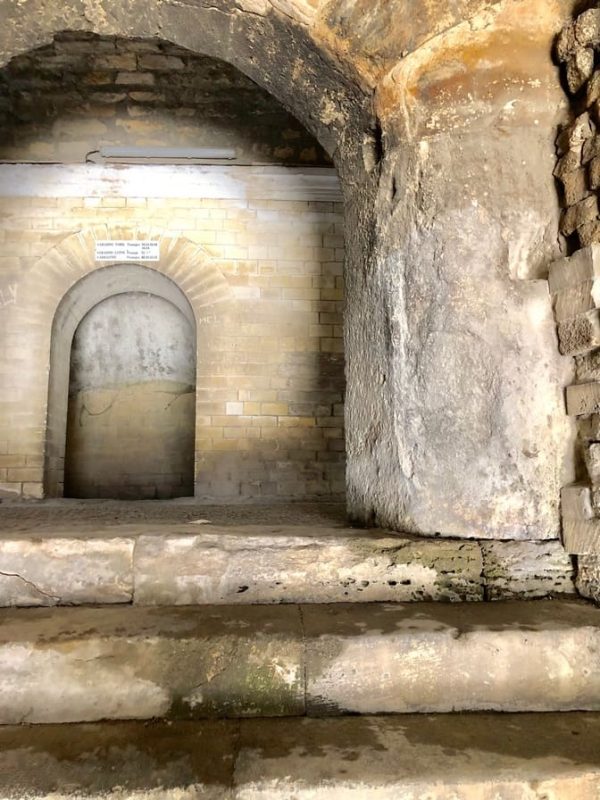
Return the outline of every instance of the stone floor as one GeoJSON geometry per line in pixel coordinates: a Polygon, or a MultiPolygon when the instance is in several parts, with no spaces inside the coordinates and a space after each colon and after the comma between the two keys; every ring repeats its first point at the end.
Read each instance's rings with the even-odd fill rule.
{"type": "Polygon", "coordinates": [[[0,727],[0,796],[9,800],[82,800],[300,800],[536,800],[597,800],[600,795],[600,714],[590,713],[498,715],[482,714],[432,716],[372,717],[163,723],[133,723],[0,727]]]}
{"type": "Polygon", "coordinates": [[[104,526],[153,523],[169,524],[184,523],[199,519],[207,519],[218,525],[259,525],[326,526],[347,527],[345,505],[338,503],[320,503],[286,502],[266,504],[211,505],[201,503],[192,498],[184,498],[168,501],[155,500],[134,501],[61,499],[37,501],[23,501],[4,498],[0,503],[0,535],[13,532],[37,530],[41,532],[59,527],[62,531],[94,534],[104,526]]]}
{"type": "Polygon", "coordinates": [[[281,503],[263,506],[208,506],[186,499],[177,501],[111,501],[53,500],[37,502],[4,501],[0,506],[0,606],[59,605],[94,603],[133,603],[145,605],[446,601],[549,597],[575,593],[573,564],[558,541],[526,542],[501,542],[416,536],[375,529],[364,530],[346,523],[344,507],[338,504],[281,503]]]}

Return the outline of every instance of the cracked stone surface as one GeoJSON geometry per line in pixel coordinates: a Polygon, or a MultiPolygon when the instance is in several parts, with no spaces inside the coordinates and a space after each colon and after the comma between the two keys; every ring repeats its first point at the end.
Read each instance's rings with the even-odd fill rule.
{"type": "Polygon", "coordinates": [[[57,536],[43,539],[38,536],[25,539],[0,538],[0,605],[39,606],[97,603],[131,603],[133,591],[133,539],[118,536],[89,540],[57,536]]]}
{"type": "Polygon", "coordinates": [[[504,711],[600,710],[600,611],[587,602],[563,601],[459,604],[359,604],[143,608],[130,606],[97,608],[13,609],[0,611],[0,724],[69,722],[124,719],[329,715],[350,713],[437,712],[486,709],[504,711]]]}
{"type": "Polygon", "coordinates": [[[363,602],[440,600],[449,602],[544,597],[575,593],[573,564],[558,542],[488,542],[419,537],[376,529],[353,528],[345,521],[343,507],[333,504],[282,504],[260,507],[211,507],[192,502],[51,501],[38,503],[7,503],[0,505],[0,573],[0,602],[1,606],[132,602],[143,605],[363,602]]]}

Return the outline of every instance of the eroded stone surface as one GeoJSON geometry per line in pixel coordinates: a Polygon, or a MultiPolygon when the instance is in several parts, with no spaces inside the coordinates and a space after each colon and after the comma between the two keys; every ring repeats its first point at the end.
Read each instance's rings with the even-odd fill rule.
{"type": "Polygon", "coordinates": [[[208,716],[295,715],[304,713],[302,628],[298,608],[289,605],[270,609],[254,606],[236,610],[201,607],[186,609],[144,609],[131,607],[94,609],[33,609],[3,612],[0,651],[0,718],[7,722],[65,722],[105,719],[149,719],[166,716],[183,718],[208,716]]]}
{"type": "Polygon", "coordinates": [[[0,606],[42,606],[96,603],[128,603],[133,599],[133,539],[118,536],[99,539],[88,539],[59,537],[47,538],[32,537],[0,539],[0,606]]]}
{"type": "Polygon", "coordinates": [[[509,711],[600,708],[600,675],[590,678],[600,664],[596,649],[600,643],[599,612],[592,607],[572,602],[493,604],[461,606],[419,606],[416,615],[407,607],[377,605],[367,615],[355,606],[305,607],[303,612],[307,641],[307,708],[308,714],[394,712],[441,712],[491,709],[509,711]]]}
{"type": "Polygon", "coordinates": [[[576,583],[579,593],[600,605],[600,553],[596,555],[580,555],[577,559],[577,576],[576,583]]]}
{"type": "Polygon", "coordinates": [[[549,542],[522,543],[508,542],[482,542],[483,564],[486,598],[493,600],[515,597],[531,598],[562,594],[575,594],[573,562],[559,542],[549,542]]]}
{"type": "Polygon", "coordinates": [[[0,613],[0,724],[134,719],[175,718],[322,715],[326,714],[494,709],[506,711],[600,709],[600,610],[580,601],[550,601],[477,604],[368,604],[191,607],[154,609],[134,607],[6,610],[0,613]]]}
{"type": "Polygon", "coordinates": [[[301,528],[216,528],[209,526],[206,533],[196,535],[140,536],[135,549],[135,602],[144,605],[212,603],[252,603],[307,602],[441,600],[450,601],[483,599],[481,552],[477,543],[417,540],[374,532],[301,528]]]}

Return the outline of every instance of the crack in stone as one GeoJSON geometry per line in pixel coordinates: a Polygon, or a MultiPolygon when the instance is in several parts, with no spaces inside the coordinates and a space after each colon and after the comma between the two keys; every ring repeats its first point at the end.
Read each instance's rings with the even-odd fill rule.
{"type": "Polygon", "coordinates": [[[16,578],[20,580],[35,591],[41,595],[57,603],[61,603],[61,596],[53,595],[46,592],[41,589],[32,582],[21,575],[16,573],[11,573],[0,571],[0,576],[11,578],[16,578]]]}

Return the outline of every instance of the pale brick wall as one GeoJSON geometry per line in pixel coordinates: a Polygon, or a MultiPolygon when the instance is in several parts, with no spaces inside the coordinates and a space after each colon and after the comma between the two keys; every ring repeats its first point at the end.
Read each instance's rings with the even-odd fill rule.
{"type": "MultiPolygon", "coordinates": [[[[239,186],[249,183],[245,197],[108,196],[101,180],[94,191],[79,197],[18,196],[22,183],[0,179],[5,196],[0,199],[0,329],[3,345],[0,357],[0,483],[3,489],[38,497],[42,492],[47,409],[50,329],[54,312],[67,287],[101,263],[81,266],[74,255],[63,259],[59,247],[74,234],[104,224],[127,231],[161,230],[170,253],[180,236],[204,247],[228,285],[228,297],[212,305],[205,301],[197,266],[173,255],[172,275],[189,298],[197,319],[196,468],[196,495],[214,498],[330,497],[344,493],[343,374],[343,217],[341,203],[331,201],[251,199],[256,178],[251,170],[235,172],[239,186]]],[[[85,250],[85,237],[74,237],[73,253],[85,250]]],[[[286,172],[282,169],[278,196],[286,195],[286,172]]],[[[148,194],[153,188],[152,168],[148,168],[148,194]]],[[[50,194],[53,189],[40,187],[39,195],[50,194]]]]}

